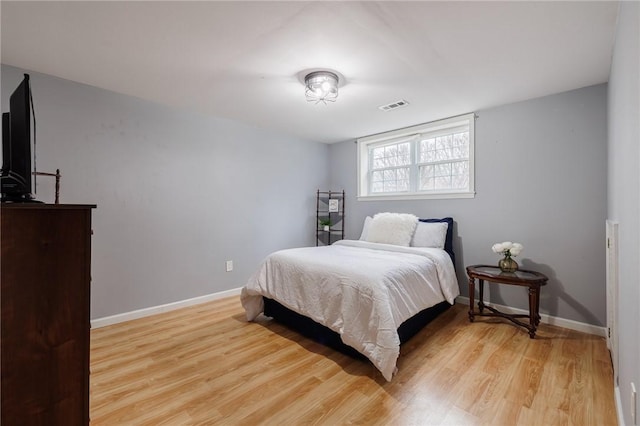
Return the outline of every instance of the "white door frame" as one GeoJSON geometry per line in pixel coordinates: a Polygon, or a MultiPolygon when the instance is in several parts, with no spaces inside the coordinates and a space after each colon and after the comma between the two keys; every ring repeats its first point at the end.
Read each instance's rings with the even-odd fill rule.
{"type": "Polygon", "coordinates": [[[618,372],[619,368],[618,345],[618,320],[617,316],[619,292],[619,279],[618,270],[619,266],[618,249],[618,222],[606,220],[606,247],[607,251],[606,262],[606,280],[607,334],[607,346],[610,350],[614,376],[614,386],[618,386],[618,372]]]}

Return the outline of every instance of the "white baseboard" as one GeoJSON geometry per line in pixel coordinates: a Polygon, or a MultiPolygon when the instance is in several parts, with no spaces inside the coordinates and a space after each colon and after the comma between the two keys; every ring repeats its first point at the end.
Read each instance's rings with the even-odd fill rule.
{"type": "MultiPolygon", "coordinates": [[[[185,307],[191,306],[240,294],[242,288],[237,288],[220,292],[157,306],[145,308],[133,311],[115,315],[91,320],[91,328],[97,328],[145,317],[185,307]]],[[[561,318],[555,317],[542,313],[541,316],[541,322],[574,330],[604,337],[606,336],[606,328],[561,318]]],[[[516,314],[527,314],[529,311],[497,304],[486,303],[486,305],[491,306],[505,313],[516,314]]],[[[456,303],[469,306],[469,297],[459,296],[456,299],[456,303]]]]}
{"type": "Polygon", "coordinates": [[[614,388],[614,392],[616,409],[618,424],[620,426],[625,426],[622,408],[620,392],[619,386],[615,386],[614,388]]]}
{"type": "Polygon", "coordinates": [[[123,322],[141,318],[181,308],[195,305],[232,296],[236,295],[240,295],[241,288],[237,288],[216,293],[206,295],[162,305],[146,308],[106,317],[91,320],[91,328],[98,328],[110,325],[123,322]]]}
{"type": "MultiPolygon", "coordinates": [[[[606,337],[606,328],[576,321],[566,319],[552,316],[547,314],[541,313],[541,322],[548,324],[603,337],[606,337]]],[[[523,314],[528,315],[528,310],[513,308],[508,306],[485,302],[485,306],[491,306],[507,314],[523,314]]],[[[459,296],[456,299],[456,303],[469,305],[469,297],[459,296]]]]}

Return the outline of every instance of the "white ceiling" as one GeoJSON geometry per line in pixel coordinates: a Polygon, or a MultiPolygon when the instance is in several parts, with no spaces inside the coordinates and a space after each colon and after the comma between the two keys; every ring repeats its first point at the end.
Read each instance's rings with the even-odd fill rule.
{"type": "Polygon", "coordinates": [[[17,2],[1,1],[2,63],[206,114],[226,117],[310,140],[333,143],[499,105],[606,82],[609,74],[618,5],[615,1],[535,2],[524,1],[500,2],[273,2],[269,1],[197,2],[17,2]],[[305,73],[318,68],[335,70],[342,78],[338,102],[325,105],[306,102],[302,83],[305,73]],[[402,99],[409,101],[410,106],[383,113],[378,106],[402,99]]]}

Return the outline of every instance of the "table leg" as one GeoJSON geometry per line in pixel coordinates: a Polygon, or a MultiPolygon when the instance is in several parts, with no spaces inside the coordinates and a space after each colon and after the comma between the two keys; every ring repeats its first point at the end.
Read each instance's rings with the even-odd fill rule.
{"type": "Polygon", "coordinates": [[[474,278],[470,277],[468,282],[469,300],[469,310],[468,314],[470,322],[474,322],[474,302],[475,284],[475,280],[474,278]]]}
{"type": "Polygon", "coordinates": [[[536,305],[537,307],[536,294],[536,289],[532,287],[529,287],[529,314],[530,326],[529,333],[531,340],[535,337],[537,318],[536,305]]]}
{"type": "Polygon", "coordinates": [[[536,328],[539,324],[541,319],[541,317],[539,313],[540,295],[540,287],[537,287],[536,290],[536,328]]]}
{"type": "Polygon", "coordinates": [[[483,313],[484,309],[484,299],[483,295],[484,291],[484,281],[483,279],[479,279],[479,298],[478,305],[480,313],[483,313]]]}

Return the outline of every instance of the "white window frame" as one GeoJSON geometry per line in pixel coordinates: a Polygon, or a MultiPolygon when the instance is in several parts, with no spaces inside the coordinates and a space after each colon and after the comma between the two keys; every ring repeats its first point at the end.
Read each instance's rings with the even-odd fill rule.
{"type": "Polygon", "coordinates": [[[471,198],[475,197],[474,164],[475,124],[475,113],[470,113],[462,115],[383,133],[357,139],[357,162],[358,190],[357,199],[362,201],[391,200],[434,199],[465,198],[471,198]],[[458,127],[468,127],[469,131],[469,187],[461,190],[417,190],[419,177],[417,157],[417,149],[411,149],[410,184],[409,191],[370,194],[371,161],[369,154],[371,148],[408,141],[416,142],[422,139],[427,135],[431,136],[449,132],[458,127]]]}

